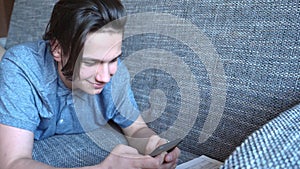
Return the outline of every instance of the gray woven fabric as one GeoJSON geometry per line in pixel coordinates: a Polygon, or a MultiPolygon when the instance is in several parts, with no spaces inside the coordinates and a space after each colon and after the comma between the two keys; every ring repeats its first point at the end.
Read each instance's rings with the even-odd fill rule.
{"type": "MultiPolygon", "coordinates": [[[[57,135],[44,140],[35,141],[33,151],[33,159],[55,167],[68,167],[66,168],[76,167],[91,166],[99,163],[103,161],[108,155],[115,146],[119,144],[123,144],[128,145],[123,135],[117,131],[107,126],[107,127],[99,129],[89,133],[84,134],[68,135],[57,135]]],[[[198,156],[182,150],[179,160],[178,165],[184,162],[192,159],[198,157],[198,156]]]]}
{"type": "MultiPolygon", "coordinates": [[[[156,15],[145,18],[142,23],[138,20],[135,27],[129,27],[127,32],[133,32],[137,29],[144,29],[150,24],[152,31],[128,36],[124,41],[123,57],[125,61],[134,55],[136,59],[128,61],[136,74],[132,78],[132,84],[137,102],[143,114],[147,118],[149,126],[159,133],[171,139],[173,136],[185,134],[183,142],[178,146],[184,151],[197,155],[204,154],[213,158],[223,161],[253,132],[284,111],[294,106],[300,102],[299,64],[300,49],[299,38],[300,23],[299,0],[290,1],[280,0],[265,0],[259,1],[237,0],[230,1],[224,0],[213,1],[207,0],[122,0],[129,14],[137,14],[147,12],[158,14],[164,13],[180,18],[197,27],[198,32],[190,32],[191,28],[186,28],[186,23],[179,19],[167,20],[156,15]],[[155,62],[169,68],[165,70],[160,67],[151,67],[143,69],[146,64],[155,62]],[[163,57],[156,59],[159,55],[169,57],[177,56],[166,63],[163,57]],[[165,33],[169,31],[176,35],[172,36],[161,34],[160,31],[165,33]],[[185,110],[185,118],[179,118],[182,110],[185,110]],[[178,70],[183,70],[193,72],[188,74],[178,70]],[[193,50],[200,46],[198,53],[193,50]],[[181,120],[179,125],[175,125],[178,119],[181,120]],[[207,63],[217,63],[213,65],[207,66],[207,63]],[[170,129],[177,132],[169,133],[170,129]],[[191,39],[192,45],[188,43],[191,39]]],[[[22,0],[16,0],[8,37],[6,47],[21,42],[40,38],[44,30],[52,6],[54,1],[22,0]]]]}
{"type": "MultiPolygon", "coordinates": [[[[179,20],[172,20],[172,24],[158,25],[159,21],[170,23],[158,16],[148,17],[141,23],[150,25],[154,33],[144,33],[128,37],[124,42],[124,58],[133,56],[139,57],[148,52],[154,54],[143,62],[134,63],[136,67],[141,67],[145,64],[151,62],[161,63],[153,56],[169,52],[182,59],[192,72],[192,75],[179,72],[182,68],[178,62],[169,62],[170,67],[177,69],[178,76],[184,77],[186,83],[193,83],[187,79],[196,78],[197,88],[193,88],[189,98],[186,103],[192,102],[196,96],[200,96],[199,105],[191,104],[187,116],[197,112],[196,121],[181,145],[182,149],[199,155],[204,154],[222,161],[228,157],[231,153],[247,136],[284,111],[294,106],[300,101],[299,64],[300,49],[299,38],[300,23],[299,0],[293,1],[259,1],[237,0],[232,1],[164,0],[122,0],[129,14],[137,14],[147,12],[170,14],[183,19],[197,26],[200,31],[209,39],[216,51],[223,66],[226,82],[223,89],[212,85],[212,76],[207,72],[211,69],[204,64],[210,59],[209,44],[200,44],[204,40],[199,38],[199,46],[204,46],[201,52],[208,57],[199,56],[192,49],[192,45],[184,43],[182,39],[192,39],[198,36],[199,32],[186,32],[191,29],[179,28],[183,26],[179,20]],[[203,133],[208,133],[203,128],[209,114],[216,116],[209,122],[213,125],[218,120],[219,114],[212,109],[223,109],[222,118],[212,135],[207,134],[209,138],[203,143],[198,140],[203,138],[203,133]],[[226,102],[224,106],[219,102],[212,102],[214,92],[220,92],[226,90],[226,102]],[[177,34],[176,38],[160,34],[168,31],[177,34]],[[184,37],[187,33],[190,37],[184,37]]],[[[137,73],[132,83],[140,107],[144,112],[151,107],[149,96],[153,90],[163,90],[164,97],[159,96],[151,103],[166,103],[167,105],[159,119],[149,123],[159,134],[166,131],[174,124],[182,107],[182,87],[176,80],[173,72],[168,72],[155,68],[149,68],[137,73]]],[[[135,29],[142,29],[143,24],[138,24],[129,31],[134,32],[135,29]]],[[[191,124],[187,122],[180,126],[178,130],[191,124]]],[[[218,81],[218,73],[216,83],[223,83],[224,81],[218,81]]],[[[219,97],[223,97],[220,93],[219,97]]]]}
{"type": "Polygon", "coordinates": [[[88,166],[96,164],[104,160],[109,153],[116,145],[121,144],[128,144],[124,137],[119,131],[114,129],[109,126],[111,125],[105,125],[107,126],[98,129],[91,132],[82,134],[66,135],[57,135],[43,140],[35,141],[34,145],[33,154],[33,158],[38,161],[57,167],[77,167],[88,166]]]}
{"type": "Polygon", "coordinates": [[[36,40],[41,38],[44,33],[47,24],[50,18],[52,9],[54,4],[57,0],[15,0],[9,28],[8,36],[5,47],[6,49],[10,47],[19,43],[36,40]]]}
{"type": "Polygon", "coordinates": [[[33,159],[55,167],[67,167],[69,168],[74,167],[78,167],[87,166],[100,163],[108,154],[108,151],[104,150],[92,141],[87,135],[83,134],[76,135],[60,135],[54,136],[42,141],[35,141],[33,153],[33,159]]]}
{"type": "Polygon", "coordinates": [[[259,169],[282,168],[288,169],[300,167],[300,111],[300,104],[293,108],[283,113],[279,116],[267,124],[257,131],[253,133],[250,137],[245,140],[241,146],[236,149],[230,157],[226,160],[224,164],[221,168],[227,169],[236,168],[250,169],[259,168],[259,169]]]}

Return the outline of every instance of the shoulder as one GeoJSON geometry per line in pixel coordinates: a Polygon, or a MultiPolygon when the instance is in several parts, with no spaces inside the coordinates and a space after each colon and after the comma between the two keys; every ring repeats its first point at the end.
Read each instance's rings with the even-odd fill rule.
{"type": "Polygon", "coordinates": [[[7,50],[4,55],[1,61],[1,67],[4,69],[8,70],[12,68],[15,68],[23,70],[21,71],[29,72],[46,71],[50,69],[53,69],[55,63],[51,54],[49,45],[47,41],[39,40],[41,41],[37,41],[20,44],[12,47],[7,50]]]}
{"type": "Polygon", "coordinates": [[[8,60],[13,61],[17,63],[32,64],[39,61],[42,61],[47,58],[44,56],[48,55],[52,55],[51,54],[49,50],[48,43],[45,41],[40,40],[42,41],[37,41],[24,43],[14,46],[8,49],[5,53],[3,57],[3,60],[8,60]]]}
{"type": "Polygon", "coordinates": [[[7,80],[11,77],[18,78],[24,78],[31,82],[36,84],[51,81],[57,77],[55,62],[50,52],[49,47],[46,41],[36,41],[34,42],[30,42],[17,45],[10,48],[6,51],[0,63],[0,69],[1,79],[7,80]]]}

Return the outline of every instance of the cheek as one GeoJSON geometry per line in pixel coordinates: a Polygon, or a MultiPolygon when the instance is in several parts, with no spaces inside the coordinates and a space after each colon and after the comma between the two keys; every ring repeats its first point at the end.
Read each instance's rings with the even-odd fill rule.
{"type": "Polygon", "coordinates": [[[86,67],[85,68],[84,66],[80,68],[79,78],[82,79],[86,79],[92,76],[96,73],[96,68],[86,67]]]}
{"type": "Polygon", "coordinates": [[[116,73],[118,66],[117,62],[110,64],[109,69],[110,74],[113,75],[116,73]]]}

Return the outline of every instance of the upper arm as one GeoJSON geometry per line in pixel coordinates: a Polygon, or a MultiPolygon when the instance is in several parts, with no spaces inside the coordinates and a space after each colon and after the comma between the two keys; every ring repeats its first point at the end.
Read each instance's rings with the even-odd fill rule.
{"type": "Polygon", "coordinates": [[[33,147],[34,135],[32,132],[26,130],[0,124],[0,166],[6,166],[10,164],[14,161],[18,159],[28,158],[32,159],[32,151],[33,147]]]}
{"type": "MultiPolygon", "coordinates": [[[[22,62],[21,57],[17,54],[23,52],[24,55],[30,52],[26,50],[21,50],[21,46],[17,48],[12,48],[6,52],[0,63],[0,91],[2,92],[0,96],[0,123],[9,126],[13,126],[17,128],[25,129],[31,131],[35,131],[40,122],[40,118],[39,114],[44,107],[41,100],[40,90],[36,87],[39,82],[38,80],[34,79],[33,70],[32,66],[22,62]]],[[[38,76],[38,74],[35,75],[38,76]]]]}

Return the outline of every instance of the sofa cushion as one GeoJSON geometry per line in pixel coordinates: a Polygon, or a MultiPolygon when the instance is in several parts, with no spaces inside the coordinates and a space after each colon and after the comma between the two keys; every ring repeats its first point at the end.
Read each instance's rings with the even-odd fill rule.
{"type": "MultiPolygon", "coordinates": [[[[119,144],[123,144],[127,145],[127,141],[126,141],[124,136],[118,131],[108,126],[101,128],[96,130],[85,134],[63,135],[57,135],[44,140],[35,141],[33,152],[33,159],[55,167],[67,167],[65,168],[78,167],[89,166],[97,164],[103,161],[114,147],[119,144]]],[[[185,162],[199,156],[182,150],[179,160],[178,164],[185,162]]]]}
{"type": "Polygon", "coordinates": [[[35,141],[34,145],[33,154],[33,159],[55,167],[65,167],[67,168],[88,166],[97,164],[104,160],[104,159],[109,153],[105,150],[100,147],[96,144],[85,134],[77,134],[75,135],[57,135],[45,140],[35,141]]]}
{"type": "Polygon", "coordinates": [[[256,131],[243,142],[241,146],[237,148],[229,158],[225,162],[222,168],[226,169],[235,168],[261,168],[259,169],[267,168],[265,169],[274,168],[296,168],[300,166],[300,130],[299,126],[300,112],[300,104],[284,112],[279,116],[274,119],[265,125],[260,129],[256,131]]]}

